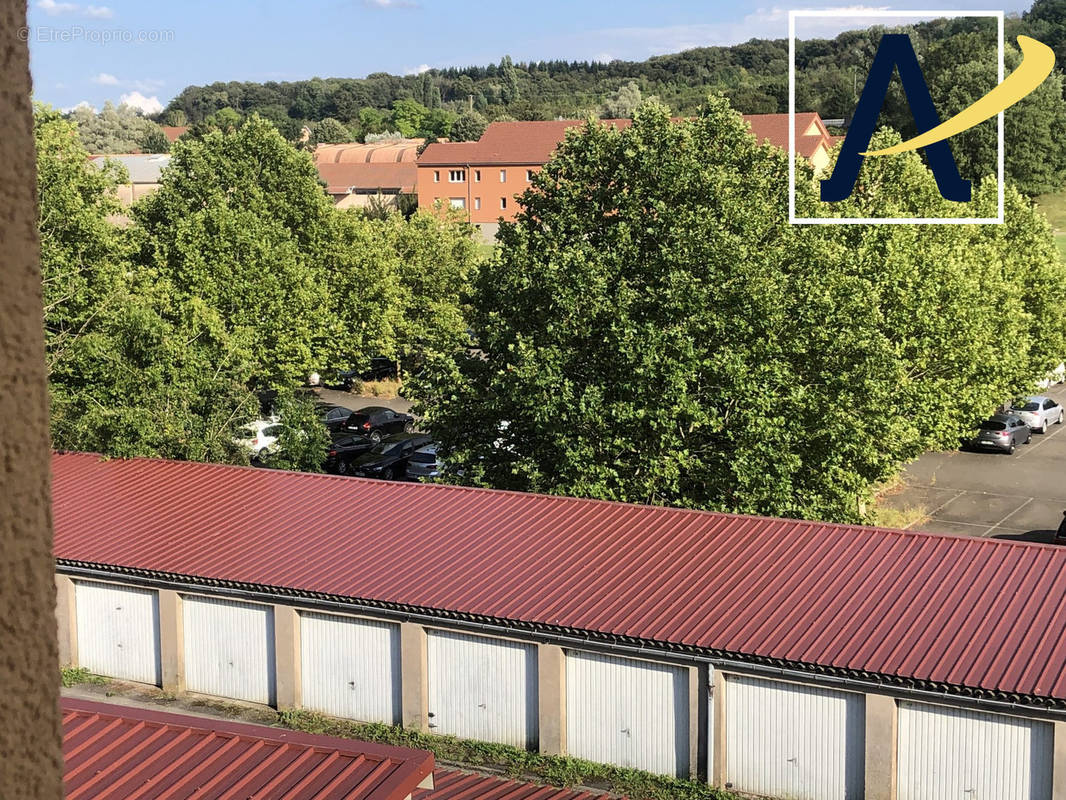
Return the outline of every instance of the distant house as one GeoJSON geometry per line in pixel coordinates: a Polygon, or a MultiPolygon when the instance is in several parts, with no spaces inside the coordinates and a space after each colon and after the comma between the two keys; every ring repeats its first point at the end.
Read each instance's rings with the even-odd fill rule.
{"type": "MultiPolygon", "coordinates": [[[[439,201],[467,211],[471,223],[478,227],[485,239],[494,238],[500,220],[512,221],[517,211],[516,197],[525,191],[533,176],[549,159],[569,128],[584,125],[584,120],[493,122],[477,142],[433,143],[427,147],[417,161],[417,187],[419,208],[429,208],[439,201]]],[[[827,164],[833,140],[816,112],[796,113],[796,151],[819,171],[827,164]]],[[[788,114],[744,115],[756,138],[785,149],[788,141],[788,114]]],[[[601,124],[624,128],[632,124],[630,119],[605,119],[601,124]]]]}
{"type": "Polygon", "coordinates": [[[120,201],[125,207],[159,189],[162,170],[169,164],[171,156],[167,154],[121,154],[117,155],[90,155],[90,163],[101,169],[108,160],[120,163],[128,172],[128,181],[118,187],[117,192],[120,201]]]}
{"type": "Polygon", "coordinates": [[[313,154],[313,160],[327,191],[339,208],[367,206],[372,197],[381,196],[391,207],[396,205],[400,194],[415,194],[417,171],[417,151],[424,139],[407,139],[396,141],[385,141],[368,144],[336,144],[318,145],[313,154]]]}
{"type": "Polygon", "coordinates": [[[163,132],[169,143],[174,142],[189,130],[189,126],[161,126],[163,132]]]}

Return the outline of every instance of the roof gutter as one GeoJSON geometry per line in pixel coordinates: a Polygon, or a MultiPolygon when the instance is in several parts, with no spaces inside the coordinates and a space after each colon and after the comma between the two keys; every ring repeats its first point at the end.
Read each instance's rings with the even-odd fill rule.
{"type": "Polygon", "coordinates": [[[723,671],[825,686],[848,691],[868,691],[906,699],[941,703],[1052,721],[1066,721],[1066,700],[1002,692],[1010,700],[967,693],[992,691],[957,685],[871,673],[854,676],[833,673],[837,668],[804,663],[754,656],[749,661],[740,654],[692,645],[677,645],[519,620],[511,620],[416,607],[383,602],[379,603],[340,596],[143,570],[135,568],[110,567],[86,562],[56,559],[58,571],[64,574],[202,594],[212,594],[269,604],[286,604],[341,613],[366,615],[398,622],[411,622],[433,627],[489,633],[496,637],[555,644],[607,654],[623,653],[633,657],[673,663],[682,666],[708,665],[723,671]],[[1031,703],[1021,702],[1030,697],[1031,703]]]}

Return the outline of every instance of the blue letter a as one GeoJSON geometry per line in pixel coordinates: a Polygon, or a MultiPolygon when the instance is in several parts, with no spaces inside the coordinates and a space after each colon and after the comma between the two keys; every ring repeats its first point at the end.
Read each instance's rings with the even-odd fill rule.
{"type": "MultiPolygon", "coordinates": [[[[831,178],[821,181],[821,200],[828,202],[842,201],[851,195],[865,156],[859,154],[867,150],[895,67],[898,71],[919,134],[939,125],[940,121],[909,38],[906,34],[885,34],[881,40],[831,178]]],[[[925,148],[929,166],[933,172],[939,189],[945,199],[958,202],[969,202],[971,198],[971,182],[961,178],[947,141],[940,141],[925,148]]]]}

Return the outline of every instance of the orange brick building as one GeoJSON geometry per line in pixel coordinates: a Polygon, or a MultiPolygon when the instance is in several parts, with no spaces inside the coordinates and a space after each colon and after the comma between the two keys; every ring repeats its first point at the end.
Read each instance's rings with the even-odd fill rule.
{"type": "MultiPolygon", "coordinates": [[[[584,124],[585,120],[559,120],[553,121],[492,122],[477,142],[441,142],[430,144],[417,159],[417,191],[419,208],[432,208],[437,200],[467,211],[471,223],[477,226],[486,240],[494,238],[500,220],[512,221],[517,211],[516,197],[527,189],[533,175],[543,167],[564,137],[567,129],[584,124]]],[[[807,159],[819,170],[827,161],[833,140],[816,112],[796,113],[796,154],[807,159]]],[[[786,149],[788,136],[788,114],[744,115],[756,138],[786,149]]],[[[631,124],[630,119],[607,119],[599,122],[623,128],[631,124]]]]}

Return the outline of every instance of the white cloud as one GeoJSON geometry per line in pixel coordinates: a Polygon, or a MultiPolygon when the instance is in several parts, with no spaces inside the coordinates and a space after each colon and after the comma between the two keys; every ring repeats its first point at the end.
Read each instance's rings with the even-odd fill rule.
{"type": "Polygon", "coordinates": [[[411,68],[407,68],[403,71],[405,75],[418,75],[428,71],[432,68],[427,64],[422,64],[417,67],[411,68]]]}
{"type": "Polygon", "coordinates": [[[65,2],[57,2],[57,0],[39,0],[36,6],[50,16],[58,16],[68,14],[75,14],[98,19],[107,19],[114,16],[112,9],[104,6],[89,5],[83,8],[80,4],[65,2]]]}
{"type": "Polygon", "coordinates": [[[83,100],[74,106],[61,109],[63,113],[69,113],[73,111],[85,109],[97,114],[97,109],[87,101],[83,100]]]}
{"type": "Polygon", "coordinates": [[[37,5],[41,9],[50,16],[56,16],[64,14],[77,12],[80,8],[77,4],[62,2],[56,2],[56,0],[40,0],[37,5]]]}
{"type": "Polygon", "coordinates": [[[146,97],[138,91],[135,91],[121,95],[120,103],[136,109],[147,115],[161,113],[164,107],[156,96],[146,97]]]}
{"type": "Polygon", "coordinates": [[[91,79],[93,83],[104,85],[115,86],[119,84],[119,80],[112,74],[102,72],[91,79]]]}

